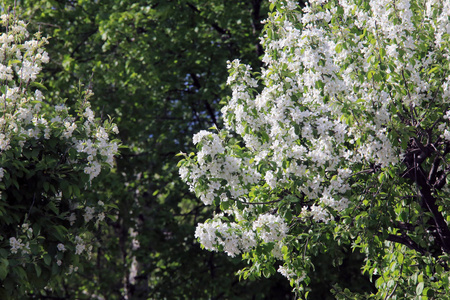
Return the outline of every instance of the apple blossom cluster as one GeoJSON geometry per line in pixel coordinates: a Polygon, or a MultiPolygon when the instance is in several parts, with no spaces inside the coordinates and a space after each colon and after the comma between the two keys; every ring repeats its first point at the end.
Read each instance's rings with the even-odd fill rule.
{"type": "Polygon", "coordinates": [[[206,249],[217,251],[220,249],[227,253],[229,256],[233,257],[242,252],[245,252],[256,246],[255,235],[253,231],[243,229],[239,224],[233,222],[227,223],[223,223],[219,218],[210,222],[198,225],[196,229],[195,235],[206,249]]]}
{"type": "MultiPolygon", "coordinates": [[[[69,108],[61,101],[52,106],[46,99],[42,91],[46,88],[37,80],[43,65],[49,62],[49,56],[43,47],[48,41],[38,33],[34,37],[30,37],[24,22],[16,20],[12,14],[1,15],[2,32],[0,37],[0,182],[4,195],[9,187],[20,189],[18,177],[23,175],[23,170],[17,171],[13,168],[23,167],[28,174],[39,163],[39,170],[46,175],[35,180],[42,180],[63,170],[57,180],[76,178],[83,182],[76,187],[78,191],[88,186],[93,179],[99,175],[102,169],[113,167],[114,157],[118,152],[118,142],[109,136],[113,133],[118,133],[117,125],[107,121],[102,124],[95,117],[88,100],[94,94],[89,89],[85,91],[75,110],[69,108]],[[30,167],[25,164],[31,161],[30,167]]],[[[55,180],[48,179],[43,185],[43,195],[34,195],[21,219],[26,221],[32,209],[48,201],[54,203],[46,205],[56,214],[55,221],[68,220],[72,231],[63,235],[66,242],[57,244],[57,256],[58,266],[68,263],[63,261],[64,252],[71,252],[77,255],[85,254],[89,257],[93,246],[87,246],[90,240],[82,234],[90,224],[96,224],[104,220],[103,203],[87,205],[84,201],[69,198],[69,205],[61,205],[61,189],[55,185],[55,180]],[[68,207],[69,211],[59,211],[59,207],[68,207]]],[[[10,254],[24,258],[28,255],[40,255],[35,251],[30,253],[30,245],[40,244],[43,240],[39,232],[33,232],[33,224],[24,223],[26,230],[16,231],[16,235],[9,237],[10,254]]],[[[1,201],[12,201],[1,195],[1,201]]],[[[70,185],[69,193],[76,195],[70,185]]],[[[42,251],[55,252],[43,248],[42,251]]],[[[30,182],[34,178],[26,177],[30,182]]]]}
{"type": "Polygon", "coordinates": [[[11,237],[9,240],[10,246],[11,246],[11,250],[10,250],[12,254],[16,254],[20,249],[22,253],[23,254],[21,255],[30,253],[29,243],[23,244],[21,239],[16,239],[15,237],[11,237]]]}
{"type": "Polygon", "coordinates": [[[228,197],[227,192],[232,198],[237,198],[249,192],[245,187],[256,183],[261,176],[251,167],[250,158],[245,158],[233,156],[227,156],[223,155],[224,149],[223,142],[217,134],[211,133],[203,130],[194,136],[194,143],[201,145],[201,149],[198,154],[198,165],[190,170],[184,167],[180,168],[180,176],[186,181],[188,175],[191,191],[195,191],[195,182],[206,174],[210,174],[215,178],[215,182],[210,185],[207,190],[199,193],[201,200],[207,205],[211,204],[213,200],[212,196],[219,194],[222,201],[227,201],[228,197]],[[226,181],[228,184],[226,189],[220,184],[220,180],[226,181]],[[213,163],[210,159],[216,158],[213,163]]]}
{"type": "Polygon", "coordinates": [[[1,16],[3,26],[8,25],[8,30],[0,35],[1,46],[0,51],[0,78],[2,82],[0,99],[1,103],[2,115],[0,119],[0,152],[8,151],[15,144],[23,146],[28,139],[43,139],[48,140],[55,137],[66,141],[68,147],[75,149],[79,153],[78,158],[68,162],[84,165],[84,172],[90,175],[91,180],[99,175],[103,164],[112,165],[114,156],[118,151],[118,145],[116,141],[111,141],[109,137],[110,132],[118,133],[117,126],[108,123],[109,128],[102,127],[95,119],[87,99],[93,95],[91,91],[87,89],[81,113],[83,118],[70,116],[69,109],[63,103],[50,108],[44,103],[45,98],[39,89],[42,85],[35,81],[44,64],[49,61],[48,53],[44,51],[43,46],[47,43],[47,39],[36,35],[36,39],[26,40],[29,35],[26,29],[26,24],[22,21],[17,21],[10,15],[6,14],[1,16]],[[50,114],[48,109],[54,110],[50,114]]]}
{"type": "Polygon", "coordinates": [[[281,217],[268,214],[263,214],[257,218],[248,229],[241,223],[232,222],[224,223],[218,216],[214,219],[202,224],[198,224],[195,232],[195,236],[206,249],[213,251],[217,251],[222,250],[232,257],[238,254],[247,252],[257,246],[257,240],[266,243],[277,242],[282,241],[285,237],[288,230],[286,223],[281,217]]]}
{"type": "Polygon", "coordinates": [[[266,243],[279,241],[285,238],[288,228],[284,220],[280,216],[276,216],[271,214],[263,214],[258,216],[258,219],[254,222],[252,226],[253,230],[257,232],[260,238],[266,243]]]}
{"type": "MultiPolygon", "coordinates": [[[[251,67],[235,60],[228,64],[230,74],[227,82],[232,90],[232,97],[222,109],[225,128],[216,132],[200,131],[193,139],[198,151],[180,162],[180,176],[206,205],[218,205],[222,208],[237,205],[242,208],[257,207],[249,217],[255,221],[250,225],[244,221],[236,223],[219,215],[212,220],[198,226],[196,236],[204,247],[210,250],[222,250],[233,256],[257,247],[262,243],[278,241],[287,248],[291,228],[300,222],[312,221],[328,225],[356,204],[350,200],[352,193],[351,183],[354,176],[401,165],[409,138],[404,119],[428,118],[429,111],[420,116],[421,107],[442,103],[436,111],[436,126],[431,127],[440,136],[450,142],[449,123],[450,77],[436,61],[449,62],[450,1],[371,0],[367,1],[347,0],[310,0],[303,9],[293,0],[270,0],[273,11],[265,22],[263,68],[258,82],[253,76],[251,67]],[[301,207],[299,215],[284,220],[276,214],[282,205],[290,205],[301,207]],[[402,134],[406,136],[406,143],[402,143],[402,134]]],[[[297,278],[288,269],[281,267],[279,272],[290,279],[297,278]]],[[[286,254],[283,258],[285,265],[290,263],[286,254]]]]}
{"type": "Polygon", "coordinates": [[[285,266],[279,266],[278,270],[277,271],[289,280],[294,282],[297,286],[298,285],[305,279],[306,275],[305,273],[302,273],[301,277],[296,274],[297,272],[285,266]]]}
{"type": "MultiPolygon", "coordinates": [[[[83,237],[78,235],[69,234],[64,238],[66,239],[65,244],[59,242],[56,246],[56,254],[53,258],[56,262],[58,266],[67,265],[68,267],[71,262],[70,259],[64,259],[67,258],[66,252],[72,252],[76,255],[85,255],[89,260],[92,254],[93,246],[88,244],[91,242],[84,236],[83,237]]],[[[23,223],[19,232],[20,236],[19,238],[13,237],[9,238],[10,253],[14,255],[17,254],[20,258],[25,260],[26,257],[33,255],[30,249],[31,245],[37,245],[42,237],[39,237],[39,233],[34,233],[30,223],[23,223]]]]}

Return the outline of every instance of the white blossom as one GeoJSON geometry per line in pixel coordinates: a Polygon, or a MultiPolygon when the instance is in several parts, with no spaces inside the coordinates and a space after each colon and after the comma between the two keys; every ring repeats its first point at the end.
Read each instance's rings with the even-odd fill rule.
{"type": "Polygon", "coordinates": [[[15,237],[11,237],[9,240],[9,241],[11,248],[11,253],[15,254],[25,246],[25,244],[23,244],[21,239],[16,239],[15,237]]]}
{"type": "Polygon", "coordinates": [[[85,245],[83,244],[78,244],[77,243],[76,248],[75,254],[79,255],[82,254],[82,253],[85,249],[85,245]]]}
{"type": "Polygon", "coordinates": [[[288,227],[283,218],[282,217],[269,214],[264,214],[259,216],[257,220],[253,224],[253,230],[257,231],[260,238],[266,243],[271,242],[279,241],[283,239],[286,235],[288,231],[288,227]]]}
{"type": "Polygon", "coordinates": [[[83,215],[85,222],[89,222],[94,216],[95,210],[95,208],[87,206],[85,208],[85,214],[83,215]]]}

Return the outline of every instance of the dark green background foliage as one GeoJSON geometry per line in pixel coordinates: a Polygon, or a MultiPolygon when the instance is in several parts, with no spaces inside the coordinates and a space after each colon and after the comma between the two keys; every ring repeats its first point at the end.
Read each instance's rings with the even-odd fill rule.
{"type": "Polygon", "coordinates": [[[121,298],[124,294],[131,298],[184,298],[189,299],[212,298],[268,298],[288,296],[290,288],[282,279],[240,283],[234,273],[240,268],[239,259],[231,260],[223,254],[210,253],[201,249],[193,236],[196,223],[203,220],[207,210],[178,179],[176,152],[190,150],[192,134],[219,122],[219,101],[229,93],[225,85],[227,76],[226,61],[238,57],[258,68],[261,51],[258,40],[262,26],[260,22],[266,15],[267,5],[261,1],[22,1],[17,5],[20,18],[28,22],[30,32],[39,30],[52,37],[47,49],[52,60],[44,71],[44,82],[50,91],[72,103],[76,96],[74,87],[80,82],[92,87],[95,95],[91,102],[99,115],[113,117],[120,130],[119,138],[128,148],[122,149],[115,171],[102,178],[93,189],[83,196],[118,204],[117,219],[109,220],[110,226],[101,229],[97,254],[79,275],[60,282],[54,289],[54,296],[89,298],[91,294],[100,294],[108,299],[121,298]],[[135,282],[128,280],[133,257],[138,261],[138,272],[135,282]],[[133,232],[141,246],[133,252],[133,232]]]}
{"type": "MultiPolygon", "coordinates": [[[[278,274],[272,278],[240,282],[234,273],[244,266],[239,259],[232,259],[221,253],[212,253],[201,249],[194,237],[195,226],[206,219],[214,208],[206,207],[192,195],[178,177],[176,154],[181,151],[190,153],[192,146],[192,134],[217,124],[220,128],[220,102],[231,93],[226,86],[227,72],[226,61],[237,58],[252,65],[255,71],[261,67],[259,38],[268,8],[267,1],[258,0],[126,1],[107,0],[95,1],[29,1],[17,2],[18,17],[28,22],[30,33],[39,30],[51,37],[47,50],[51,60],[43,72],[43,82],[54,96],[58,95],[71,104],[77,96],[75,87],[80,82],[92,88],[95,95],[90,101],[98,116],[112,116],[120,131],[119,137],[126,147],[121,150],[116,169],[100,178],[91,190],[84,193],[82,197],[117,204],[117,212],[98,233],[97,253],[78,275],[53,280],[53,292],[45,291],[40,293],[65,298],[91,298],[95,293],[109,299],[119,299],[127,296],[131,299],[292,299],[288,282],[278,274]],[[135,280],[130,280],[130,271],[134,258],[138,264],[135,280]],[[139,242],[140,248],[133,247],[133,238],[139,242]]],[[[339,255],[339,251],[330,256],[327,252],[317,263],[318,279],[310,295],[312,299],[325,299],[332,295],[328,292],[336,281],[353,281],[363,288],[368,286],[358,267],[347,254],[339,255]],[[347,256],[341,269],[332,268],[332,255],[338,261],[347,256]]]]}

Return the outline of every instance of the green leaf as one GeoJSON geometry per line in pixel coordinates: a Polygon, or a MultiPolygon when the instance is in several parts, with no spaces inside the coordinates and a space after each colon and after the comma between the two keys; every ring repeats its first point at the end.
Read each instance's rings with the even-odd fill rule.
{"type": "Polygon", "coordinates": [[[41,277],[40,276],[42,272],[42,270],[40,266],[38,265],[40,264],[34,264],[35,269],[37,277],[41,277]]]}
{"type": "Polygon", "coordinates": [[[386,54],[386,50],[384,48],[380,48],[379,52],[380,54],[381,59],[383,59],[384,58],[386,54]]]}
{"type": "Polygon", "coordinates": [[[46,180],[43,184],[44,191],[47,192],[49,191],[50,184],[49,184],[46,180]]]}
{"type": "Polygon", "coordinates": [[[0,258],[0,280],[4,280],[6,277],[8,273],[9,269],[9,261],[5,258],[0,258]]]}
{"type": "Polygon", "coordinates": [[[81,192],[80,188],[76,185],[71,185],[73,194],[75,197],[79,197],[81,196],[81,192]]]}
{"type": "Polygon", "coordinates": [[[379,174],[378,179],[379,183],[383,183],[385,178],[385,173],[383,172],[379,174]]]}
{"type": "Polygon", "coordinates": [[[14,64],[20,64],[21,62],[21,60],[16,60],[18,59],[14,60],[9,60],[8,62],[8,66],[10,66],[14,64]]]}
{"type": "Polygon", "coordinates": [[[416,295],[422,295],[423,289],[424,291],[424,282],[422,281],[421,283],[420,281],[416,288],[416,295]]]}
{"type": "Polygon", "coordinates": [[[31,86],[37,87],[38,89],[47,90],[47,88],[42,84],[38,82],[35,82],[35,81],[31,83],[31,86]]]}
{"type": "Polygon", "coordinates": [[[432,68],[428,71],[428,75],[430,75],[430,74],[435,72],[441,68],[440,66],[436,66],[432,68]]]}
{"type": "Polygon", "coordinates": [[[275,3],[271,3],[269,7],[269,10],[272,11],[273,11],[275,7],[275,3]]]}
{"type": "Polygon", "coordinates": [[[50,201],[47,205],[48,210],[49,209],[57,215],[59,214],[59,210],[54,201],[50,201]]]}
{"type": "Polygon", "coordinates": [[[57,263],[53,263],[52,266],[51,274],[53,275],[57,275],[59,270],[59,265],[58,267],[57,263]]]}
{"type": "Polygon", "coordinates": [[[51,256],[47,253],[43,255],[43,258],[46,265],[50,266],[51,262],[51,256]]]}
{"type": "Polygon", "coordinates": [[[23,280],[27,280],[27,274],[25,270],[22,267],[18,266],[14,266],[16,267],[12,268],[13,272],[14,273],[21,279],[23,280]]]}
{"type": "Polygon", "coordinates": [[[402,264],[404,259],[404,257],[402,253],[400,253],[402,252],[398,253],[397,259],[399,264],[402,264]]]}

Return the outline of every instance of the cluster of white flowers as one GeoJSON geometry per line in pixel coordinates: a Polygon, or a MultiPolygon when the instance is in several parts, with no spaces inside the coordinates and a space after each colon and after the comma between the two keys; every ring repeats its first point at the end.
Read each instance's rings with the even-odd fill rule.
{"type": "Polygon", "coordinates": [[[11,237],[9,240],[9,241],[11,248],[11,253],[16,254],[20,249],[23,255],[30,252],[29,243],[27,242],[26,244],[22,243],[22,239],[16,239],[15,237],[11,237]]]}
{"type": "Polygon", "coordinates": [[[71,226],[74,224],[77,218],[76,219],[76,214],[72,212],[69,216],[66,217],[66,218],[69,222],[71,226]]]}
{"type": "Polygon", "coordinates": [[[93,207],[86,206],[85,209],[85,214],[83,216],[86,223],[90,221],[90,220],[94,218],[95,208],[93,207]]]}
{"type": "MultiPolygon", "coordinates": [[[[438,13],[437,22],[426,18],[417,24],[413,22],[409,0],[393,2],[389,0],[370,2],[370,9],[359,7],[354,1],[342,0],[332,4],[330,9],[318,9],[319,1],[308,4],[301,15],[291,11],[297,5],[292,1],[272,1],[287,9],[282,13],[276,12],[267,19],[272,24],[266,32],[264,43],[266,51],[263,59],[267,67],[261,72],[265,88],[255,96],[253,90],[258,84],[251,76],[251,68],[237,60],[228,63],[231,71],[228,83],[232,88],[232,98],[222,110],[227,130],[239,134],[245,143],[248,156],[257,158],[249,161],[227,147],[226,135],[219,135],[203,131],[194,136],[194,143],[201,145],[201,149],[197,154],[198,166],[183,167],[179,170],[182,177],[207,205],[227,190],[234,199],[245,196],[252,185],[259,184],[262,178],[272,190],[294,179],[300,179],[306,183],[297,189],[318,203],[309,210],[316,221],[330,220],[327,207],[341,212],[347,208],[348,200],[341,196],[351,189],[342,175],[342,170],[351,169],[352,165],[373,163],[385,167],[399,163],[401,158],[401,150],[394,145],[387,129],[391,116],[389,108],[393,103],[403,103],[407,106],[418,106],[431,94],[423,95],[434,83],[423,69],[429,68],[438,52],[432,51],[420,58],[414,57],[414,50],[419,46],[410,33],[426,23],[434,27],[437,41],[450,31],[448,0],[441,4],[434,1],[426,1],[429,15],[438,13]],[[371,77],[376,75],[369,72],[373,59],[378,56],[379,48],[384,50],[391,67],[387,70],[386,81],[391,87],[403,85],[394,74],[403,74],[411,87],[408,94],[395,93],[373,81],[359,78],[358,70],[366,70],[371,77]],[[334,29],[330,22],[338,7],[343,9],[342,18],[358,29],[354,33],[334,29]],[[257,167],[266,162],[274,162],[274,166],[262,174],[257,167]],[[323,171],[337,175],[330,181],[323,178],[323,171]],[[327,30],[316,25],[323,20],[331,24],[327,30]],[[206,179],[210,179],[208,188],[197,189],[206,179]],[[363,38],[359,33],[363,31],[373,36],[372,40],[363,38]],[[349,113],[349,107],[359,112],[359,117],[349,113]],[[293,24],[302,22],[301,29],[293,24]],[[283,167],[284,162],[289,162],[288,167],[283,167]],[[392,17],[395,11],[398,20],[392,17]],[[348,41],[344,47],[341,41],[348,41]]],[[[448,129],[442,136],[450,139],[448,129]]],[[[441,55],[448,55],[448,50],[442,49],[441,55]]]]}
{"type": "MultiPolygon", "coordinates": [[[[96,121],[88,101],[84,101],[84,110],[83,116],[87,119],[83,124],[77,123],[75,118],[70,116],[68,108],[63,105],[57,105],[53,108],[55,113],[51,119],[47,119],[48,112],[41,111],[44,97],[40,89],[35,89],[32,93],[30,88],[36,79],[44,64],[49,61],[48,53],[44,51],[43,46],[47,43],[47,39],[37,34],[36,39],[24,40],[29,36],[24,22],[15,20],[12,15],[2,15],[1,20],[5,27],[8,23],[9,29],[0,36],[1,45],[0,50],[0,77],[3,81],[2,89],[0,97],[2,112],[0,119],[0,151],[6,151],[11,147],[11,143],[18,140],[19,145],[24,145],[27,139],[38,139],[43,138],[47,140],[54,136],[67,140],[68,147],[76,149],[80,153],[86,154],[86,165],[84,169],[85,173],[89,174],[91,180],[99,175],[103,162],[112,167],[114,155],[119,151],[117,142],[109,140],[108,131],[118,133],[117,128],[114,124],[107,130],[96,121]]],[[[86,93],[86,99],[92,96],[92,93],[89,89],[86,93]]],[[[77,164],[82,162],[78,159],[77,164]]]]}
{"type": "Polygon", "coordinates": [[[266,243],[270,242],[274,242],[282,240],[286,235],[288,231],[288,227],[283,218],[282,217],[269,214],[264,214],[259,216],[257,220],[253,224],[253,230],[257,231],[259,237],[266,243]]]}
{"type": "Polygon", "coordinates": [[[78,271],[78,267],[74,267],[73,265],[70,265],[67,273],[65,274],[68,275],[69,275],[73,273],[73,272],[77,272],[78,271]]]}
{"type": "MultiPolygon", "coordinates": [[[[450,60],[450,1],[427,0],[412,4],[410,0],[371,0],[360,6],[356,0],[310,1],[302,10],[294,0],[271,0],[280,10],[269,14],[263,40],[265,68],[261,72],[262,89],[257,89],[258,83],[252,76],[250,67],[237,60],[227,63],[231,73],[227,82],[232,88],[232,97],[222,109],[226,129],[214,134],[203,130],[193,137],[199,151],[195,157],[187,156],[180,168],[180,176],[206,205],[238,201],[242,206],[267,204],[266,208],[255,212],[260,215],[252,225],[251,244],[263,242],[281,242],[290,232],[283,218],[267,213],[269,204],[283,201],[283,191],[304,196],[298,220],[329,223],[338,215],[349,211],[352,173],[358,174],[364,168],[375,165],[379,169],[387,169],[402,162],[404,148],[398,136],[395,120],[404,118],[400,114],[418,115],[417,111],[423,104],[438,101],[447,109],[450,101],[450,76],[436,80],[441,68],[432,62],[450,60]],[[414,9],[425,5],[426,16],[415,15],[414,9]],[[275,194],[279,196],[279,200],[266,200],[275,194]],[[264,193],[267,197],[257,197],[259,192],[264,193]],[[430,40],[423,40],[423,36],[430,36],[430,40]]],[[[241,240],[248,228],[216,217],[211,222],[198,225],[196,236],[206,249],[217,250],[221,247],[232,256],[244,250],[241,240]]],[[[450,142],[450,111],[438,118],[438,135],[450,142]]],[[[288,278],[298,280],[290,270],[280,266],[280,272],[288,278]]],[[[429,112],[425,110],[422,119],[426,118],[429,112]]]]}
{"type": "MultiPolygon", "coordinates": [[[[196,191],[206,206],[211,204],[216,196],[224,195],[225,191],[229,192],[233,198],[237,198],[248,193],[246,186],[250,186],[258,182],[261,175],[256,172],[254,165],[250,163],[250,159],[229,155],[225,155],[227,150],[218,134],[212,133],[206,131],[202,131],[194,136],[194,142],[201,145],[201,149],[197,154],[198,166],[194,166],[189,170],[185,167],[181,167],[179,171],[181,176],[189,185],[192,192],[196,191]],[[206,175],[214,179],[206,190],[196,190],[196,184],[199,179],[206,175]],[[221,185],[220,181],[227,182],[226,188],[221,185]]],[[[227,202],[227,197],[222,196],[221,199],[227,202]]]]}
{"type": "Polygon", "coordinates": [[[21,225],[22,238],[10,237],[9,242],[11,247],[10,252],[13,254],[17,254],[19,250],[21,251],[21,255],[28,254],[30,253],[30,242],[33,238],[34,237],[33,233],[33,229],[31,228],[29,223],[25,223],[21,225]]]}
{"type": "Polygon", "coordinates": [[[76,236],[75,239],[75,245],[76,243],[75,249],[75,253],[76,255],[80,255],[84,252],[86,252],[89,259],[91,258],[93,246],[91,245],[90,244],[87,248],[86,246],[86,242],[82,237],[78,236],[76,236]]]}
{"type": "Polygon", "coordinates": [[[198,225],[196,229],[195,236],[206,249],[211,250],[218,251],[221,246],[224,252],[233,257],[242,252],[248,251],[256,245],[256,241],[254,232],[243,228],[238,224],[233,222],[229,223],[224,223],[219,219],[215,219],[210,222],[198,225]]]}
{"type": "MultiPolygon", "coordinates": [[[[65,177],[70,172],[83,179],[77,188],[84,188],[92,180],[99,175],[103,167],[113,167],[114,156],[118,151],[118,143],[110,138],[110,133],[118,133],[117,126],[109,122],[101,124],[92,111],[88,100],[94,94],[88,89],[79,100],[79,108],[72,110],[61,102],[53,106],[44,102],[45,98],[41,90],[46,88],[37,80],[44,64],[49,62],[49,57],[43,48],[47,41],[39,32],[34,37],[30,37],[24,22],[16,20],[12,13],[0,16],[2,28],[0,36],[0,113],[0,156],[11,157],[17,160],[17,155],[25,155],[25,150],[33,150],[34,145],[39,145],[39,151],[47,151],[59,161],[58,166],[65,164],[65,177]],[[89,181],[83,174],[89,174],[89,181]]],[[[44,239],[38,238],[39,232],[34,235],[31,225],[27,223],[22,226],[22,232],[15,236],[9,238],[10,253],[16,255],[31,254],[30,245],[44,243],[44,239]]],[[[74,245],[76,255],[86,254],[90,258],[92,246],[87,247],[81,236],[72,237],[84,230],[76,228],[65,235],[67,243],[58,243],[56,259],[58,267],[62,265],[63,253],[74,248],[65,245],[74,245]]],[[[83,204],[71,209],[66,218],[72,227],[75,223],[77,214],[76,210],[85,210],[83,215],[85,223],[89,222],[97,215],[97,223],[106,217],[101,208],[97,210],[91,205],[83,204]]],[[[16,175],[10,164],[10,159],[4,159],[0,168],[0,180],[6,188],[14,183],[6,181],[16,175]]],[[[56,203],[55,210],[60,208],[61,190],[52,191],[54,187],[45,182],[44,188],[48,195],[44,195],[45,199],[56,203]]],[[[50,252],[50,249],[40,249],[43,253],[50,252]]],[[[26,156],[27,160],[38,158],[26,156]]],[[[70,273],[77,269],[71,266],[70,273]]],[[[98,203],[100,208],[105,203],[98,203]]],[[[37,258],[30,258],[33,263],[37,258]]],[[[28,213],[24,219],[29,218],[28,213]]]]}
{"type": "Polygon", "coordinates": [[[80,254],[85,250],[85,245],[81,243],[79,243],[76,245],[76,249],[75,254],[79,255],[80,254]]]}
{"type": "Polygon", "coordinates": [[[279,266],[278,270],[277,271],[289,280],[294,280],[295,284],[297,285],[305,279],[306,275],[305,273],[301,273],[303,274],[301,276],[297,276],[295,271],[286,266],[279,266]]]}
{"type": "Polygon", "coordinates": [[[217,251],[221,248],[229,255],[233,257],[243,252],[247,252],[255,247],[259,238],[263,243],[279,242],[285,237],[288,230],[287,226],[283,219],[279,216],[265,214],[259,216],[257,220],[253,222],[251,227],[247,228],[241,224],[233,222],[223,222],[219,216],[207,223],[199,224],[196,229],[195,236],[206,249],[217,251]]]}

